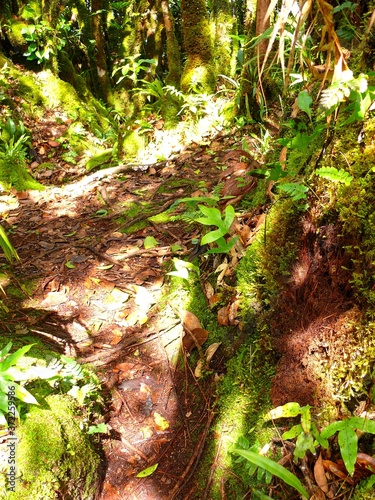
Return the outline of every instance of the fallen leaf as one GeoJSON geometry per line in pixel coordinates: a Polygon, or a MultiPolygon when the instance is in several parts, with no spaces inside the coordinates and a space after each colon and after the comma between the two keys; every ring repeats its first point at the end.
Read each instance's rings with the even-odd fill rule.
{"type": "Polygon", "coordinates": [[[189,352],[191,352],[196,346],[197,348],[196,343],[192,336],[193,334],[199,346],[202,346],[206,341],[208,337],[209,333],[208,331],[202,328],[196,328],[186,333],[182,340],[183,347],[189,352]]]}
{"type": "Polygon", "coordinates": [[[229,324],[229,308],[228,306],[224,306],[218,310],[217,316],[218,324],[224,326],[228,326],[229,324]]]}
{"type": "Polygon", "coordinates": [[[204,287],[204,291],[206,296],[208,300],[212,298],[210,297],[213,297],[215,292],[213,287],[210,282],[205,282],[204,287]]]}
{"type": "Polygon", "coordinates": [[[314,474],[315,480],[318,485],[323,492],[328,493],[329,489],[327,478],[325,474],[322,457],[321,452],[314,466],[314,474]]]}
{"type": "Polygon", "coordinates": [[[155,300],[153,296],[145,287],[137,285],[134,286],[134,287],[136,291],[135,302],[137,305],[141,307],[143,311],[148,311],[148,310],[151,306],[151,305],[155,303],[155,300]]]}
{"type": "Polygon", "coordinates": [[[230,324],[233,325],[237,324],[237,320],[236,319],[238,315],[239,304],[239,300],[235,300],[229,307],[228,315],[230,324]]]}
{"type": "Polygon", "coordinates": [[[214,343],[209,346],[206,351],[206,360],[207,364],[210,363],[211,360],[218,348],[220,347],[221,343],[221,342],[217,343],[214,343]]]}
{"type": "Polygon", "coordinates": [[[153,433],[153,431],[151,427],[150,426],[146,426],[141,428],[141,432],[144,438],[147,439],[152,437],[153,433]]]}
{"type": "Polygon", "coordinates": [[[180,313],[180,317],[183,327],[185,327],[189,330],[192,331],[197,328],[202,328],[202,326],[199,320],[194,314],[189,311],[183,309],[180,313]]]}
{"type": "Polygon", "coordinates": [[[49,292],[46,297],[41,303],[42,308],[47,308],[52,306],[56,306],[61,304],[67,302],[68,298],[66,294],[63,292],[49,292]]]}
{"type": "Polygon", "coordinates": [[[197,363],[196,367],[194,371],[194,374],[195,378],[200,378],[202,375],[203,370],[204,366],[204,361],[201,359],[199,359],[197,363]]]}
{"type": "Polygon", "coordinates": [[[219,294],[216,294],[209,298],[209,304],[210,308],[212,308],[218,304],[220,302],[221,298],[219,294]]]}
{"type": "Polygon", "coordinates": [[[157,430],[161,430],[163,431],[168,429],[169,427],[169,422],[161,415],[157,412],[154,413],[154,418],[155,426],[157,430]]]}
{"type": "Polygon", "coordinates": [[[149,476],[157,469],[158,465],[158,463],[155,464],[143,470],[135,476],[141,478],[149,476]]]}
{"type": "Polygon", "coordinates": [[[159,244],[157,240],[152,236],[147,236],[144,241],[143,243],[145,249],[149,249],[153,248],[159,244]]]}

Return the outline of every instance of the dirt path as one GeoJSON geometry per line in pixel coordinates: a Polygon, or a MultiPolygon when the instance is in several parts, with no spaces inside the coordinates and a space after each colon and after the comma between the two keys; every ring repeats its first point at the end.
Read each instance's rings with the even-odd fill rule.
{"type": "Polygon", "coordinates": [[[217,164],[201,148],[194,148],[174,162],[158,164],[146,171],[123,169],[102,171],[61,187],[48,186],[44,192],[21,193],[8,214],[6,223],[21,260],[13,268],[15,282],[18,286],[18,294],[8,295],[4,302],[11,312],[11,318],[2,324],[3,330],[15,328],[32,333],[60,352],[93,364],[99,369],[107,397],[107,406],[104,418],[111,432],[103,439],[105,477],[100,499],[162,499],[203,497],[195,483],[189,481],[202,454],[212,419],[212,384],[210,379],[197,383],[187,363],[177,364],[183,330],[177,307],[171,307],[163,289],[167,262],[172,258],[171,244],[179,244],[177,255],[187,255],[193,247],[191,241],[197,233],[182,225],[180,221],[158,224],[148,221],[146,215],[155,215],[170,207],[176,199],[191,195],[200,180],[216,183],[218,176],[217,164]],[[140,478],[135,474],[157,463],[157,470],[151,476],[140,478]],[[119,231],[147,220],[147,225],[128,235],[119,231]],[[126,207],[139,205],[142,209],[132,218],[126,218],[126,207]],[[159,245],[146,250],[144,243],[146,237],[154,237],[159,245]]]}

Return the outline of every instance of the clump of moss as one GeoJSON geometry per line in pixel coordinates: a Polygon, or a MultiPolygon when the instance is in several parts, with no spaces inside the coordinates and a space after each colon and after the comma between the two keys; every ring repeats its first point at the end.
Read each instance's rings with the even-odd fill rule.
{"type": "Polygon", "coordinates": [[[51,395],[46,398],[42,407],[31,407],[26,419],[17,429],[18,444],[17,449],[17,464],[19,477],[17,481],[16,492],[9,495],[9,499],[27,500],[56,498],[56,494],[73,499],[88,499],[94,497],[98,482],[98,470],[100,459],[87,437],[80,428],[77,416],[78,409],[73,399],[68,396],[51,395]]]}
{"type": "Polygon", "coordinates": [[[26,152],[24,148],[20,147],[18,148],[14,147],[5,151],[0,151],[0,183],[7,189],[12,187],[18,191],[29,190],[42,190],[45,188],[36,181],[26,169],[26,152]]]}

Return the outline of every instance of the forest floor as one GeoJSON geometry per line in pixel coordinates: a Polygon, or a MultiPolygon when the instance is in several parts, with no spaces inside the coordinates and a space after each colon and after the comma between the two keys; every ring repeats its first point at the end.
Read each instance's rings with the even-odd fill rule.
{"type": "MultiPolygon", "coordinates": [[[[56,126],[51,116],[51,123],[47,118],[33,136],[38,138],[34,145],[39,161],[53,160],[55,168],[34,175],[46,186],[45,190],[4,195],[0,197],[1,209],[6,215],[6,226],[21,261],[12,266],[14,284],[3,299],[5,313],[1,326],[4,331],[30,332],[55,350],[97,366],[107,397],[104,419],[110,431],[102,440],[105,473],[101,499],[138,499],[205,498],[206,493],[191,478],[202,454],[210,430],[215,389],[213,378],[197,379],[187,361],[188,352],[181,350],[181,339],[184,333],[182,312],[176,300],[170,301],[163,288],[172,256],[187,256],[194,248],[192,240],[201,236],[197,229],[181,222],[152,223],[149,218],[167,210],[177,199],[203,194],[197,190],[200,182],[212,188],[220,181],[222,159],[231,161],[228,150],[236,141],[221,134],[208,145],[193,144],[182,151],[175,159],[136,169],[124,166],[111,168],[88,174],[84,169],[67,164],[60,158],[61,148],[53,138],[56,126]],[[139,478],[135,474],[157,463],[158,469],[149,477],[139,478]],[[125,208],[139,206],[138,214],[127,219],[125,208]],[[154,237],[158,246],[145,248],[145,237],[154,237]],[[137,222],[141,227],[127,235],[124,231],[137,222]],[[171,245],[178,245],[179,250],[172,252],[171,245]],[[63,183],[73,175],[77,180],[63,183]]],[[[243,168],[238,155],[234,160],[234,171],[243,168]]]]}
{"type": "MultiPolygon", "coordinates": [[[[254,187],[254,177],[243,185],[244,172],[257,166],[243,150],[241,140],[232,133],[220,133],[206,142],[190,144],[169,160],[137,167],[125,165],[87,173],[83,166],[66,164],[59,143],[54,140],[59,126],[47,117],[32,134],[37,138],[34,147],[40,162],[53,159],[54,169],[35,172],[36,178],[46,186],[45,190],[0,195],[0,208],[5,217],[4,223],[21,260],[12,265],[13,287],[5,287],[1,330],[18,334],[31,333],[57,351],[94,365],[98,370],[107,399],[103,417],[109,432],[102,436],[103,474],[102,500],[140,500],[209,499],[210,470],[203,485],[194,476],[208,442],[219,438],[212,431],[216,393],[215,377],[223,373],[226,359],[220,348],[211,362],[211,375],[198,379],[189,360],[189,349],[181,340],[190,327],[176,291],[171,296],[167,272],[173,270],[172,257],[194,257],[194,240],[200,240],[202,230],[177,218],[163,218],[163,214],[179,199],[211,194],[219,184],[221,197],[230,196],[233,205],[254,187]],[[157,464],[157,468],[150,476],[138,477],[139,473],[157,464]],[[145,245],[146,237],[156,245],[145,245]]],[[[320,337],[321,325],[327,329],[340,330],[333,325],[347,302],[343,294],[334,312],[325,297],[333,293],[332,280],[327,281],[327,294],[321,294],[336,237],[327,230],[325,248],[307,245],[312,226],[307,225],[301,237],[300,264],[293,279],[297,282],[302,273],[306,278],[299,288],[291,283],[284,298],[283,316],[274,320],[287,325],[278,349],[286,361],[280,364],[272,389],[272,400],[275,405],[291,401],[309,404],[320,396],[313,384],[316,353],[326,345],[327,339],[320,337]],[[307,317],[307,306],[297,316],[289,309],[299,297],[316,315],[307,317]],[[293,321],[301,323],[301,328],[293,328],[293,345],[287,353],[289,325],[293,321]],[[323,253],[328,255],[321,266],[321,277],[310,262],[321,263],[323,253]],[[316,292],[319,277],[320,293],[316,292]]],[[[243,249],[250,244],[263,219],[266,207],[261,206],[243,213],[235,231],[243,249]]],[[[217,312],[218,323],[238,331],[236,342],[241,342],[236,293],[217,312]]],[[[234,269],[242,254],[238,248],[223,268],[235,286],[234,269]]],[[[202,276],[201,285],[205,289],[207,310],[215,306],[215,294],[208,293],[202,276]]],[[[177,203],[174,214],[181,214],[183,209],[177,203]]],[[[221,262],[210,260],[211,268],[221,262]]],[[[212,472],[217,465],[214,460],[210,466],[212,472]]],[[[336,277],[338,290],[342,283],[336,277]]]]}

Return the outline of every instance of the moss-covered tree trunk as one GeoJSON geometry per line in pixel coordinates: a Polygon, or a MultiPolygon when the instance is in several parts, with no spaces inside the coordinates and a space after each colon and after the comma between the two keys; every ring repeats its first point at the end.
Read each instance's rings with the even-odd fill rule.
{"type": "Polygon", "coordinates": [[[243,57],[243,65],[241,73],[241,79],[239,111],[242,114],[250,118],[256,105],[255,96],[255,89],[257,77],[257,67],[255,62],[250,63],[254,56],[254,50],[250,48],[250,41],[254,38],[255,34],[256,6],[256,0],[249,0],[246,2],[245,25],[245,30],[246,38],[243,57]]]}
{"type": "Polygon", "coordinates": [[[236,18],[233,16],[232,11],[231,2],[228,0],[213,0],[212,9],[214,28],[214,55],[216,71],[227,76],[233,77],[236,69],[236,59],[238,48],[238,42],[230,37],[237,34],[237,29],[236,18]]]}
{"type": "Polygon", "coordinates": [[[103,11],[105,6],[103,0],[92,0],[92,16],[93,34],[95,42],[96,54],[96,69],[100,86],[100,93],[102,94],[102,98],[108,103],[113,102],[113,96],[110,78],[109,76],[107,64],[107,56],[105,46],[103,15],[103,11]]]}
{"type": "Polygon", "coordinates": [[[161,0],[161,6],[163,15],[163,19],[166,36],[166,52],[168,67],[168,74],[166,78],[166,82],[168,85],[172,85],[178,88],[180,84],[181,74],[181,58],[179,46],[175,33],[174,24],[174,20],[169,8],[168,0],[161,0]]]}
{"type": "Polygon", "coordinates": [[[193,90],[199,92],[210,93],[214,92],[216,83],[216,77],[213,56],[213,50],[211,36],[206,7],[206,2],[203,0],[182,0],[181,4],[183,27],[183,38],[184,48],[187,58],[181,79],[181,89],[185,92],[193,90]]]}

